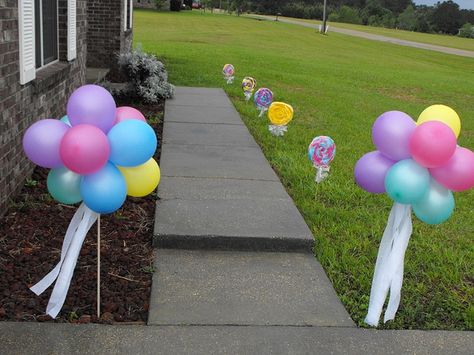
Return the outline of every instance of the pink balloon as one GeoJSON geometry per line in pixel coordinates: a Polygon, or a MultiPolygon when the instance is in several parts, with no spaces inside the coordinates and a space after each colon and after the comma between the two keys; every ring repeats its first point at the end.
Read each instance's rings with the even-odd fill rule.
{"type": "Polygon", "coordinates": [[[132,107],[124,106],[116,108],[116,119],[115,124],[116,124],[125,120],[130,119],[135,119],[140,120],[144,122],[146,122],[146,120],[143,114],[138,110],[132,107]]]}
{"type": "Polygon", "coordinates": [[[410,138],[409,145],[410,152],[414,160],[423,167],[430,168],[435,168],[446,164],[456,151],[456,136],[450,127],[439,121],[429,121],[418,126],[414,131],[410,138]]]}
{"type": "Polygon", "coordinates": [[[62,139],[60,146],[60,155],[64,165],[72,171],[79,174],[85,175],[93,173],[102,168],[106,163],[109,157],[110,149],[107,137],[102,130],[95,126],[84,124],[80,124],[69,129],[62,139]]]}
{"type": "Polygon", "coordinates": [[[458,192],[470,189],[474,187],[474,153],[468,149],[461,147],[457,147],[456,151],[449,161],[444,165],[440,167],[429,169],[431,174],[435,180],[446,188],[458,192]]]}

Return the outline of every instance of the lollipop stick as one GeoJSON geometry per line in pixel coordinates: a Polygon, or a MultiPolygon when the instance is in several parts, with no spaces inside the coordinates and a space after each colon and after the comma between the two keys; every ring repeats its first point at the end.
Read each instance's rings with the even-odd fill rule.
{"type": "Polygon", "coordinates": [[[100,318],[100,287],[101,281],[100,276],[101,278],[100,272],[101,268],[100,267],[100,214],[97,220],[97,318],[100,318]]]}

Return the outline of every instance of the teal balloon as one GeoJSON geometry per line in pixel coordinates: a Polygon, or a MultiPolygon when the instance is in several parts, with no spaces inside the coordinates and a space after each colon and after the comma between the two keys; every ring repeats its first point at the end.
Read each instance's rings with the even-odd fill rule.
{"type": "Polygon", "coordinates": [[[413,204],[419,201],[425,194],[428,190],[430,185],[430,174],[428,170],[421,166],[411,159],[406,159],[400,161],[392,166],[389,170],[385,178],[385,187],[388,195],[395,201],[402,204],[413,204]]]}
{"type": "Polygon", "coordinates": [[[67,115],[63,116],[60,120],[61,121],[70,127],[71,127],[71,124],[67,115]]]}
{"type": "Polygon", "coordinates": [[[80,191],[81,175],[75,173],[64,167],[61,167],[50,170],[47,179],[47,187],[49,192],[54,199],[61,203],[66,204],[74,204],[80,202],[82,198],[80,191]]]}
{"type": "Polygon", "coordinates": [[[416,216],[422,221],[428,224],[433,225],[439,224],[445,222],[450,217],[454,210],[455,204],[453,193],[449,190],[445,188],[432,179],[431,182],[430,187],[425,195],[417,203],[413,204],[413,210],[416,216]]]}

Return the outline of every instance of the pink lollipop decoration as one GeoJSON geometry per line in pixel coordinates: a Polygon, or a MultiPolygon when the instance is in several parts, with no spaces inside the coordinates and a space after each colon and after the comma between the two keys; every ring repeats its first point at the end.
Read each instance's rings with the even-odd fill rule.
{"type": "Polygon", "coordinates": [[[222,72],[223,76],[227,83],[228,84],[232,84],[234,79],[235,69],[233,65],[231,64],[225,64],[222,70],[222,72]]]}
{"type": "Polygon", "coordinates": [[[328,177],[330,168],[330,163],[334,160],[336,153],[336,147],[335,143],[331,137],[325,136],[318,136],[313,139],[308,148],[308,157],[312,162],[317,171],[315,179],[316,182],[319,183],[328,177]]]}

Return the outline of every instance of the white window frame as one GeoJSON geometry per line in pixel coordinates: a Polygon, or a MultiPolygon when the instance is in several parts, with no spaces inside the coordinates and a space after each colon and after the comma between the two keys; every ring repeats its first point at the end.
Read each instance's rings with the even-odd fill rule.
{"type": "Polygon", "coordinates": [[[124,20],[123,26],[123,30],[124,32],[132,29],[133,25],[132,20],[133,22],[133,0],[123,0],[123,22],[124,20]],[[129,22],[129,26],[127,25],[129,22]]]}
{"type": "MultiPolygon", "coordinates": [[[[41,61],[40,65],[36,68],[36,71],[43,69],[58,62],[59,62],[59,7],[58,0],[54,0],[56,1],[56,7],[57,29],[57,47],[56,49],[57,59],[52,61],[52,62],[45,64],[44,65],[43,40],[43,31],[42,10],[42,6],[43,0],[39,0],[40,2],[40,19],[37,19],[35,15],[35,21],[40,20],[40,41],[41,61]]],[[[36,48],[35,50],[35,59],[36,57],[36,48]]]]}
{"type": "Polygon", "coordinates": [[[67,60],[70,61],[76,59],[77,55],[77,0],[67,0],[67,40],[66,38],[67,44],[67,60]]]}

